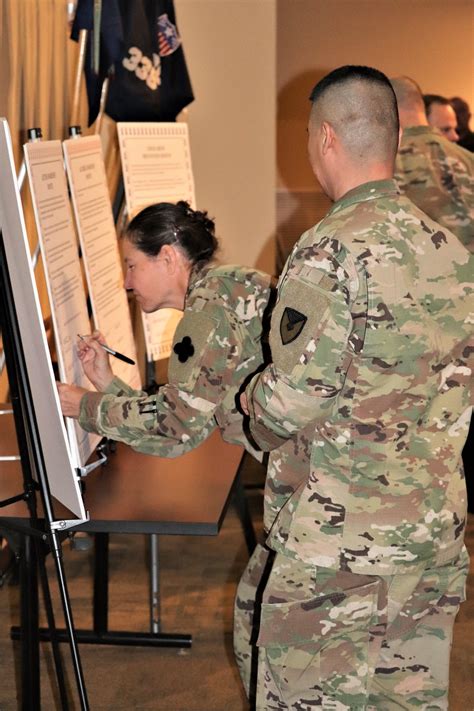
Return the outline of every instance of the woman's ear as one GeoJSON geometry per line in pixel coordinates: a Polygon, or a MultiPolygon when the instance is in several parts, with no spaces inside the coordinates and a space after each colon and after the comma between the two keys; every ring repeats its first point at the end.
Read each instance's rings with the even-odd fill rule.
{"type": "Polygon", "coordinates": [[[162,261],[163,264],[169,274],[173,274],[177,271],[179,257],[178,253],[176,249],[173,245],[165,244],[161,248],[157,258],[162,261]]]}

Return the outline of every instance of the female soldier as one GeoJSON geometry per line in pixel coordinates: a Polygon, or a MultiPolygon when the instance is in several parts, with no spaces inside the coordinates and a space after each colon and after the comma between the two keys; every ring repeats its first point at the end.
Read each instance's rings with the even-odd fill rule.
{"type": "Polygon", "coordinates": [[[142,310],[147,313],[168,307],[185,310],[175,334],[169,364],[168,383],[151,396],[134,390],[113,375],[107,354],[101,346],[102,336],[97,332],[78,344],[78,354],[86,374],[98,392],[60,383],[58,387],[63,415],[77,418],[84,429],[128,444],[138,451],[168,457],[177,456],[197,446],[218,426],[225,441],[241,444],[255,453],[242,429],[243,418],[236,406],[236,397],[244,382],[263,364],[262,343],[262,320],[270,298],[270,277],[252,269],[235,266],[215,266],[211,261],[217,248],[213,221],[203,212],[192,210],[185,201],[176,204],[162,203],[147,207],[132,220],[125,234],[123,250],[126,269],[125,288],[132,291],[142,310]]]}

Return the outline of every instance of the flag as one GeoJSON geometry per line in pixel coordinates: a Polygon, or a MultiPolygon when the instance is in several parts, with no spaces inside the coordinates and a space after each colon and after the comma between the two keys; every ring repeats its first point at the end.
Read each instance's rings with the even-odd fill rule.
{"type": "Polygon", "coordinates": [[[89,109],[88,120],[89,126],[94,122],[99,111],[102,84],[111,69],[123,54],[123,37],[122,18],[119,6],[118,0],[78,0],[75,16],[71,32],[71,39],[78,42],[80,30],[88,30],[84,68],[89,109]]]}
{"type": "Polygon", "coordinates": [[[180,35],[177,26],[173,0],[118,0],[124,34],[122,55],[115,63],[115,71],[109,83],[109,91],[105,109],[107,114],[117,121],[174,121],[179,112],[194,99],[180,35]]]}

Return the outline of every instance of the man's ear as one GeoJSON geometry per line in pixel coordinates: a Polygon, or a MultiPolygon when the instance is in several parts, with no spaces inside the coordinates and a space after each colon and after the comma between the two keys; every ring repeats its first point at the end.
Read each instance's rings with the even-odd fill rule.
{"type": "Polygon", "coordinates": [[[325,154],[334,147],[335,139],[335,133],[333,128],[331,124],[327,121],[323,121],[321,128],[322,140],[322,153],[325,154]]]}

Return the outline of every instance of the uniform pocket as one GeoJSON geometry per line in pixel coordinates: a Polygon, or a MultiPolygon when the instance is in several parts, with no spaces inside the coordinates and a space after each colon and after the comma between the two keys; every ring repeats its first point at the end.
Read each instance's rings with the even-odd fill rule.
{"type": "Polygon", "coordinates": [[[348,590],[337,589],[302,600],[283,602],[262,602],[260,631],[257,644],[264,647],[289,647],[304,644],[312,644],[316,650],[324,646],[326,641],[341,634],[349,634],[361,628],[366,628],[371,625],[377,612],[377,604],[380,582],[377,578],[374,581],[348,590]]]}
{"type": "MultiPolygon", "coordinates": [[[[304,600],[277,602],[266,602],[262,604],[259,639],[259,678],[264,677],[265,695],[277,695],[287,708],[299,708],[302,701],[318,705],[330,703],[343,703],[333,708],[359,708],[366,691],[371,655],[370,644],[374,639],[374,632],[379,620],[379,599],[382,581],[376,578],[361,585],[343,589],[337,585],[332,591],[325,587],[324,594],[317,594],[304,600]]],[[[352,579],[365,576],[351,576],[352,579]]]]}

